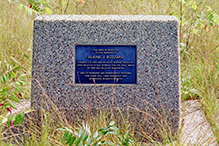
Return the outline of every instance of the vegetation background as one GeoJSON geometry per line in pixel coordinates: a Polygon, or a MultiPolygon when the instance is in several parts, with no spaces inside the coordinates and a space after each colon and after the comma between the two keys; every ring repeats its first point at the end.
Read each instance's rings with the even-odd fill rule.
{"type": "MultiPolygon", "coordinates": [[[[82,1],[76,0],[1,0],[0,3],[0,100],[0,105],[2,125],[1,143],[6,145],[6,140],[11,136],[5,135],[4,123],[9,120],[9,125],[13,126],[13,122],[10,124],[12,120],[19,121],[19,118],[14,117],[5,119],[7,112],[11,110],[15,106],[12,101],[19,102],[20,99],[30,99],[31,69],[32,40],[33,36],[33,20],[38,15],[49,14],[58,14],[101,15],[175,15],[179,21],[179,26],[181,69],[181,84],[182,100],[198,99],[200,102],[218,142],[219,142],[219,116],[219,56],[219,1],[217,0],[86,0],[82,1]]],[[[63,132],[58,132],[54,130],[65,125],[64,123],[51,125],[52,119],[49,114],[45,123],[45,128],[41,136],[37,135],[32,132],[32,137],[27,141],[22,143],[22,145],[65,145],[61,140],[63,137],[63,132]]],[[[90,125],[94,132],[102,126],[109,124],[103,119],[90,125]]],[[[107,137],[116,144],[115,137],[107,137]]],[[[126,130],[123,130],[123,136],[128,127],[125,123],[126,130]]],[[[125,128],[118,125],[120,130],[125,128]]],[[[19,141],[14,141],[18,145],[19,141]]],[[[20,116],[20,121],[21,120],[23,116],[20,116]]],[[[13,142],[8,142],[12,145],[13,142]]]]}

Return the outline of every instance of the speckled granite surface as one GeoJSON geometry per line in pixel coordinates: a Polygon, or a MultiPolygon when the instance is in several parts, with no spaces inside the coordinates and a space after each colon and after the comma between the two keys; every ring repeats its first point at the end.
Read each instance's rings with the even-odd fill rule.
{"type": "MultiPolygon", "coordinates": [[[[38,16],[35,20],[34,25],[33,48],[32,81],[31,106],[39,110],[42,103],[43,93],[39,85],[36,80],[40,83],[48,96],[57,106],[62,111],[66,111],[70,120],[76,118],[78,114],[81,118],[88,110],[95,111],[101,108],[108,110],[112,108],[116,109],[120,108],[124,113],[128,107],[130,110],[130,121],[135,123],[140,126],[144,127],[148,134],[152,133],[156,135],[158,129],[165,119],[170,127],[172,133],[177,133],[180,119],[180,87],[179,78],[180,78],[179,63],[178,21],[174,16],[140,16],[136,15],[128,16],[108,16],[68,15],[64,16],[58,15],[51,15],[49,16],[38,16]],[[94,85],[86,85],[74,84],[75,52],[75,44],[86,44],[90,45],[95,44],[118,45],[133,44],[137,46],[137,85],[115,85],[99,84],[95,87],[94,85]]],[[[115,115],[119,111],[115,109],[115,115]]]]}

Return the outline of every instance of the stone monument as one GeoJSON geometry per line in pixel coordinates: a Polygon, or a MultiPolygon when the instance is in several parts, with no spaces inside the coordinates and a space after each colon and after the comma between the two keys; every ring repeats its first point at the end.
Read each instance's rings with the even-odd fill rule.
{"type": "Polygon", "coordinates": [[[158,129],[166,128],[170,130],[173,135],[178,132],[180,120],[180,69],[178,31],[178,22],[175,16],[154,16],[132,15],[49,15],[47,16],[38,16],[34,22],[33,47],[32,72],[31,106],[39,112],[45,93],[58,108],[58,109],[66,114],[69,120],[73,120],[79,117],[82,119],[86,119],[89,109],[93,115],[101,109],[108,111],[113,108],[115,116],[120,116],[119,109],[125,114],[129,111],[130,122],[135,124],[139,128],[149,134],[159,137],[158,129]]]}

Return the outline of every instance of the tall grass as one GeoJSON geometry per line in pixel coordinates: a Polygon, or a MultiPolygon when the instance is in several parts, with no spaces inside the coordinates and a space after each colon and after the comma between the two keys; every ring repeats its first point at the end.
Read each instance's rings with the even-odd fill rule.
{"type": "MultiPolygon", "coordinates": [[[[219,94],[219,26],[217,25],[210,26],[207,16],[208,12],[206,6],[210,6],[215,13],[219,14],[219,8],[218,10],[219,0],[212,0],[206,1],[194,10],[181,1],[173,0],[84,0],[85,3],[81,4],[74,0],[64,0],[64,3],[60,3],[62,0],[55,0],[50,2],[51,8],[53,14],[85,14],[90,15],[95,14],[100,15],[104,14],[107,15],[111,14],[116,15],[167,15],[172,14],[178,17],[180,24],[180,42],[185,47],[181,47],[181,75],[182,83],[186,82],[186,86],[181,87],[183,92],[196,91],[196,94],[189,94],[186,98],[197,99],[201,102],[207,118],[211,125],[217,140],[219,143],[219,101],[218,103],[219,94]],[[203,12],[206,16],[201,20],[195,18],[201,18],[200,13],[203,12]],[[200,28],[197,22],[201,23],[206,27],[200,28]],[[195,28],[199,32],[194,32],[195,28]]],[[[16,6],[20,3],[29,7],[29,3],[25,0],[9,3],[8,0],[0,0],[0,60],[2,63],[0,68],[0,72],[7,70],[7,63],[9,64],[14,61],[21,65],[23,69],[22,72],[27,71],[26,85],[23,87],[24,93],[23,98],[30,98],[31,63],[32,45],[33,20],[36,16],[33,14],[31,16],[23,10],[19,10],[16,6]],[[25,58],[25,54],[29,55],[30,59],[25,58]]],[[[51,126],[50,119],[48,119],[49,113],[48,115],[45,124],[43,140],[39,141],[37,134],[33,134],[33,141],[29,144],[27,140],[26,145],[45,145],[48,143],[54,143],[54,145],[60,145],[62,132],[53,131],[58,127],[64,123],[57,123],[51,126]]],[[[100,123],[96,122],[90,123],[96,125],[95,129],[99,129],[104,122],[102,119],[100,123]]],[[[0,85],[0,89],[4,87],[4,85],[0,85]]]]}

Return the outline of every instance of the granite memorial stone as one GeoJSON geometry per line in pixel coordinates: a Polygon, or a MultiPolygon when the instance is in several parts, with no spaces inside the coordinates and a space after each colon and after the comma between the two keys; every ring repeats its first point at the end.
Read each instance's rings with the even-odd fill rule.
{"type": "Polygon", "coordinates": [[[178,132],[180,120],[180,77],[178,27],[178,22],[175,16],[159,16],[127,15],[125,16],[113,15],[49,15],[47,16],[38,16],[34,22],[33,45],[32,76],[31,105],[39,112],[42,105],[45,93],[58,108],[62,112],[67,115],[68,119],[73,121],[77,116],[84,120],[88,115],[88,108],[94,116],[98,110],[103,109],[110,111],[112,108],[115,116],[120,116],[119,109],[126,115],[129,108],[129,121],[138,125],[136,129],[142,128],[137,132],[145,131],[149,134],[159,137],[159,128],[167,123],[172,133],[175,134],[178,132]]]}

